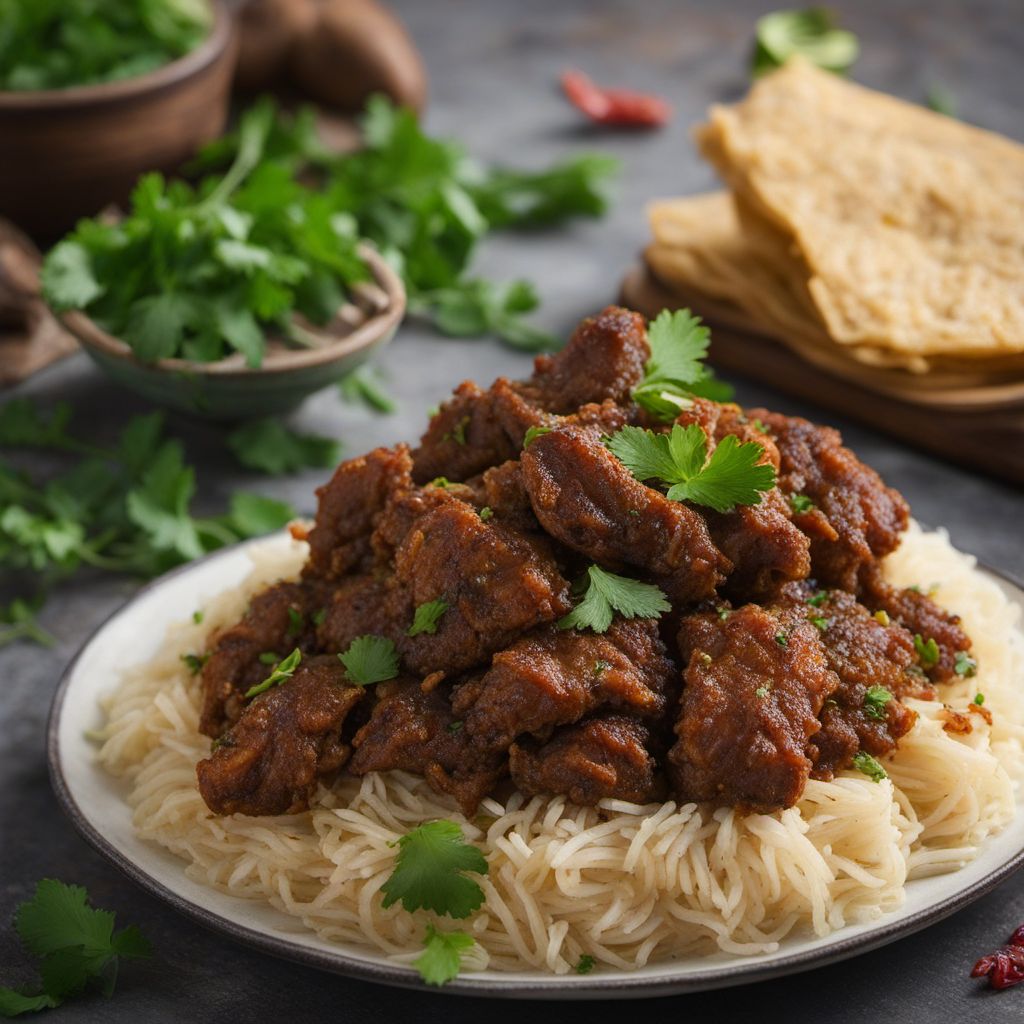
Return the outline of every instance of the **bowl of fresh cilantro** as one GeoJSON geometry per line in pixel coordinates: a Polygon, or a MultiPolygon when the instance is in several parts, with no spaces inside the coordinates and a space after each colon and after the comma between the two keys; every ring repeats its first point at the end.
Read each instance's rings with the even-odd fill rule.
{"type": "Polygon", "coordinates": [[[230,13],[212,0],[0,0],[0,212],[39,240],[50,241],[83,215],[93,214],[111,202],[124,201],[140,172],[175,168],[224,129],[238,42],[230,13]]]}
{"type": "Polygon", "coordinates": [[[338,381],[392,337],[405,312],[406,294],[399,274],[361,236],[352,217],[338,211],[322,192],[305,184],[267,150],[274,146],[275,107],[264,101],[245,112],[229,141],[234,154],[225,169],[193,183],[151,172],[138,179],[125,214],[87,219],[49,251],[40,273],[44,297],[93,360],[114,379],[159,404],[212,418],[227,419],[290,411],[313,392],[338,381]]]}

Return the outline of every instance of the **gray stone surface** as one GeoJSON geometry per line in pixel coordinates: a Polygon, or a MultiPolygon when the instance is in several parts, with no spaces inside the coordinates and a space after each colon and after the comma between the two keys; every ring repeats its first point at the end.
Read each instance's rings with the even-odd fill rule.
{"type": "MultiPolygon", "coordinates": [[[[431,129],[456,135],[481,156],[534,166],[585,149],[615,153],[624,162],[620,196],[609,218],[556,232],[498,239],[481,255],[480,270],[496,276],[527,275],[539,283],[544,300],[539,322],[564,333],[577,318],[613,298],[621,272],[644,241],[643,204],[651,197],[706,189],[713,179],[694,153],[685,131],[713,101],[738,97],[746,85],[745,59],[754,19],[773,4],[744,2],[490,2],[405,0],[399,5],[425,54],[432,78],[431,129]],[[566,65],[578,65],[603,81],[660,90],[676,104],[676,120],[665,132],[640,135],[594,130],[582,124],[557,94],[556,77],[566,65]]],[[[539,1022],[580,1015],[595,1021],[615,1019],[622,1009],[605,1004],[579,1008],[536,1003],[527,1008],[380,988],[322,974],[249,951],[194,925],[130,884],[85,846],[59,812],[47,781],[42,740],[48,703],[64,665],[97,624],[132,593],[133,583],[119,579],[88,579],[60,589],[45,620],[61,641],[52,651],[21,644],[0,652],[0,914],[3,921],[42,875],[85,884],[97,903],[140,925],[157,948],[153,962],[125,970],[114,999],[82,998],[57,1012],[68,1021],[375,1020],[471,1021],[526,1013],[539,1022]]],[[[1017,877],[977,904],[926,932],[837,966],[756,986],[647,1003],[640,1012],[730,1021],[1011,1021],[1024,1016],[1024,989],[993,996],[965,977],[970,964],[1024,920],[1024,878],[1017,877]]],[[[856,78],[916,101],[936,82],[955,93],[964,118],[1024,139],[1020,67],[1024,28],[1020,2],[871,2],[833,4],[864,44],[856,78]]],[[[315,396],[294,419],[295,426],[342,436],[350,453],[418,434],[426,410],[465,376],[487,382],[498,373],[524,373],[527,358],[490,342],[446,341],[410,323],[380,360],[403,404],[400,415],[379,418],[341,405],[332,391],[315,396]]],[[[1004,570],[1024,576],[1021,495],[1008,487],[919,455],[867,429],[839,423],[852,446],[908,496],[920,520],[948,526],[955,542],[1004,570]]],[[[201,507],[214,511],[228,491],[244,485],[280,495],[309,511],[320,472],[283,480],[253,480],[230,466],[213,428],[172,418],[199,470],[201,507]]],[[[141,405],[109,384],[80,357],[38,376],[21,391],[49,398],[69,397],[96,431],[111,431],[141,405]]],[[[738,381],[739,399],[827,418],[822,410],[799,405],[760,385],[738,381]]],[[[0,928],[0,982],[28,970],[7,928],[0,928]]]]}

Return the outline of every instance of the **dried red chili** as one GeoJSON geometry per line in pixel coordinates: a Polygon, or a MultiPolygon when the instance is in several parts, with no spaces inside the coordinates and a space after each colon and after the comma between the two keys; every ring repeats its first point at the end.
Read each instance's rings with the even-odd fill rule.
{"type": "Polygon", "coordinates": [[[971,972],[972,977],[988,977],[989,985],[997,990],[1011,987],[1024,981],[1024,924],[1016,929],[1006,945],[994,952],[978,960],[971,972]]]}
{"type": "Polygon", "coordinates": [[[652,127],[663,125],[671,117],[671,108],[665,100],[656,95],[620,89],[604,89],[596,85],[589,77],[578,71],[570,70],[562,75],[561,82],[564,91],[569,100],[592,120],[601,124],[625,126],[652,127]]]}

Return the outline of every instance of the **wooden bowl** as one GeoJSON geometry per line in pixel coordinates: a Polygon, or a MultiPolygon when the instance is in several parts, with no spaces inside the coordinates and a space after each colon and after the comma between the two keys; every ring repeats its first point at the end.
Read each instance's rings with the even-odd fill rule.
{"type": "Polygon", "coordinates": [[[363,244],[359,250],[370,271],[374,284],[355,297],[368,317],[356,327],[344,318],[344,308],[326,328],[305,328],[318,343],[314,348],[295,349],[272,343],[260,368],[247,367],[240,353],[210,364],[170,357],[149,363],[139,361],[125,342],[108,334],[82,311],[63,313],[60,319],[95,362],[116,381],[156,403],[212,419],[225,420],[290,412],[310,394],[338,381],[364,361],[371,352],[387,343],[393,336],[405,312],[406,298],[402,280],[375,250],[363,244]]]}
{"type": "Polygon", "coordinates": [[[193,51],[145,75],[111,82],[56,90],[0,91],[0,215],[6,216],[40,242],[48,243],[71,228],[79,217],[93,215],[110,203],[124,204],[139,174],[149,170],[173,170],[195,153],[200,146],[221,134],[226,121],[237,46],[233,19],[223,6],[216,2],[211,33],[193,51]]]}

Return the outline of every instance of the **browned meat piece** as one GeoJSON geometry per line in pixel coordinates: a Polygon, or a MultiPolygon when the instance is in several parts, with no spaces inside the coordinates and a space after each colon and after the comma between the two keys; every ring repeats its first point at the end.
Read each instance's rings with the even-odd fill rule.
{"type": "Polygon", "coordinates": [[[425,692],[417,681],[407,679],[377,686],[378,701],[368,722],[358,731],[353,740],[354,754],[347,768],[354,774],[398,769],[424,776],[436,791],[454,796],[467,815],[475,813],[477,806],[504,773],[504,757],[481,758],[471,749],[461,722],[454,717],[446,692],[440,687],[425,692]]]}
{"type": "Polygon", "coordinates": [[[540,531],[525,485],[520,464],[516,459],[485,471],[480,481],[480,494],[478,500],[482,506],[490,509],[497,522],[524,532],[540,531]]]}
{"type": "Polygon", "coordinates": [[[751,420],[757,419],[767,426],[780,454],[780,489],[787,495],[805,495],[817,508],[795,517],[795,522],[811,539],[812,575],[825,585],[856,592],[860,569],[895,549],[910,517],[908,507],[898,492],[886,486],[876,472],[865,465],[850,450],[842,446],[841,434],[832,428],[817,426],[806,420],[754,408],[746,413],[751,420]]]}
{"type": "Polygon", "coordinates": [[[886,582],[877,567],[869,567],[861,574],[861,599],[871,607],[883,610],[912,634],[920,635],[924,642],[934,638],[939,650],[938,662],[924,668],[930,678],[937,682],[946,682],[955,675],[956,653],[970,651],[973,642],[960,625],[960,617],[938,606],[927,594],[911,589],[898,589],[886,582]]]}
{"type": "Polygon", "coordinates": [[[329,482],[317,490],[319,504],[314,527],[309,536],[310,554],[304,575],[335,580],[351,572],[370,569],[374,561],[369,538],[391,493],[411,487],[410,473],[412,465],[407,446],[400,445],[393,449],[379,448],[362,457],[349,460],[339,466],[329,482]]]}
{"type": "Polygon", "coordinates": [[[644,376],[644,365],[650,355],[644,319],[640,314],[615,306],[609,306],[596,316],[585,319],[580,323],[565,348],[555,355],[537,357],[533,377],[519,388],[529,402],[549,412],[564,415],[576,412],[580,406],[609,399],[618,404],[630,404],[632,391],[644,376]]]}
{"type": "Polygon", "coordinates": [[[543,538],[528,536],[507,528],[494,519],[483,521],[476,509],[450,496],[447,501],[417,521],[395,554],[396,579],[408,592],[415,607],[440,598],[449,606],[438,622],[436,633],[401,637],[399,647],[404,661],[411,670],[424,674],[438,670],[454,673],[480,663],[523,632],[561,617],[571,608],[566,580],[562,577],[543,538]]]}
{"type": "Polygon", "coordinates": [[[340,736],[346,716],[363,695],[362,689],[345,685],[345,671],[335,656],[304,659],[290,679],[253,699],[210,757],[197,764],[199,791],[211,810],[219,814],[271,815],[300,812],[306,808],[319,780],[334,774],[347,760],[351,750],[340,736]]]}
{"type": "Polygon", "coordinates": [[[281,659],[297,647],[309,651],[315,644],[315,626],[312,617],[326,601],[326,591],[310,582],[276,584],[254,597],[247,612],[239,622],[215,636],[212,652],[202,670],[203,703],[199,728],[206,735],[216,737],[241,714],[244,692],[264,679],[271,669],[258,658],[265,653],[276,653],[281,659]]]}
{"type": "Polygon", "coordinates": [[[656,762],[647,749],[650,738],[648,727],[638,719],[623,715],[609,714],[558,729],[549,741],[540,745],[529,739],[512,745],[509,752],[512,781],[527,795],[552,793],[565,794],[574,803],[587,806],[609,797],[643,804],[663,795],[663,785],[656,775],[656,762]]]}
{"type": "Polygon", "coordinates": [[[411,598],[392,576],[361,575],[347,578],[337,584],[325,608],[316,636],[318,649],[337,653],[344,652],[356,637],[366,634],[376,634],[396,640],[408,627],[413,612],[411,598]]]}
{"type": "Polygon", "coordinates": [[[521,639],[494,656],[490,670],[477,683],[458,689],[453,697],[453,711],[465,721],[465,730],[478,750],[503,752],[517,737],[528,734],[546,738],[554,726],[573,723],[603,705],[657,718],[664,710],[673,667],[666,657],[654,620],[616,620],[604,635],[549,629],[521,639]]]}
{"type": "Polygon", "coordinates": [[[466,381],[457,388],[454,394],[431,420],[419,446],[413,454],[415,481],[422,484],[443,476],[452,481],[464,480],[486,469],[516,456],[519,449],[507,435],[495,412],[493,391],[483,392],[472,382],[466,381]]]}
{"type": "Polygon", "coordinates": [[[662,588],[674,601],[695,602],[712,596],[733,566],[714,544],[700,514],[634,479],[627,469],[589,431],[578,427],[563,427],[535,438],[521,456],[525,482],[536,516],[547,532],[563,543],[608,568],[621,569],[633,566],[662,588]]]}
{"type": "MultiPolygon", "coordinates": [[[[714,543],[734,566],[723,591],[737,601],[756,599],[771,594],[784,582],[806,578],[810,571],[810,544],[806,535],[793,524],[787,502],[779,490],[775,487],[756,505],[738,507],[727,513],[718,513],[710,509],[701,509],[714,543]]],[[[779,453],[773,441],[735,405],[717,403],[698,397],[676,420],[681,426],[700,425],[707,435],[709,453],[727,435],[733,434],[743,443],[758,443],[764,450],[763,462],[779,467],[779,453]]]]}
{"type": "Polygon", "coordinates": [[[912,636],[895,622],[887,625],[877,619],[850,594],[837,590],[829,591],[826,598],[811,606],[805,600],[814,593],[810,587],[788,589],[782,600],[792,601],[790,607],[807,615],[821,629],[831,669],[836,673],[840,685],[826,702],[821,714],[822,729],[811,740],[818,751],[812,775],[816,778],[831,779],[836,771],[849,767],[859,749],[881,757],[896,748],[899,739],[911,730],[917,715],[897,699],[906,695],[929,696],[922,677],[914,671],[916,658],[912,636]],[[866,700],[870,687],[882,687],[893,695],[892,699],[883,704],[866,700]]]}
{"type": "Polygon", "coordinates": [[[449,488],[440,486],[428,486],[395,492],[391,496],[378,520],[370,542],[380,564],[385,564],[393,560],[395,552],[415,525],[432,510],[448,504],[455,496],[449,488]]]}
{"type": "Polygon", "coordinates": [[[818,717],[825,701],[838,686],[816,628],[797,613],[774,614],[755,605],[745,605],[723,619],[715,612],[695,614],[683,620],[679,635],[680,652],[687,661],[676,742],[668,755],[670,774],[680,800],[710,800],[765,812],[794,805],[801,796],[812,768],[807,745],[820,728],[818,717]]]}

